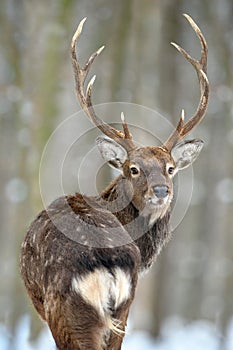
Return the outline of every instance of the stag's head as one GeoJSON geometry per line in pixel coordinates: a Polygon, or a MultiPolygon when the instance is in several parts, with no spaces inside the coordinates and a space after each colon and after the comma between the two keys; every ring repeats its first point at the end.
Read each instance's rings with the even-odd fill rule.
{"type": "Polygon", "coordinates": [[[196,159],[202,148],[204,142],[199,139],[187,140],[183,140],[186,135],[202,120],[206,112],[209,94],[209,83],[206,75],[207,63],[207,45],[204,37],[196,23],[188,15],[184,15],[194,30],[200,41],[202,50],[201,57],[198,61],[192,57],[182,48],[176,44],[172,43],[183,56],[190,62],[197,72],[201,93],[199,104],[196,111],[192,117],[186,122],[183,110],[180,119],[174,131],[165,143],[159,147],[148,146],[144,147],[137,147],[134,143],[127,124],[122,113],[121,117],[123,131],[114,128],[100,119],[95,112],[91,100],[91,94],[95,76],[90,81],[85,90],[84,85],[87,75],[94,60],[100,53],[104,47],[102,47],[91,56],[84,67],[82,68],[78,62],[75,48],[77,40],[80,36],[85,19],[81,21],[76,32],[73,37],[71,47],[72,61],[75,75],[76,89],[77,96],[81,106],[93,124],[97,126],[105,136],[97,137],[97,145],[104,159],[112,166],[122,171],[123,177],[126,181],[128,189],[131,192],[133,204],[145,215],[151,215],[153,221],[165,214],[169,206],[173,196],[173,177],[178,171],[187,167],[196,159]]]}

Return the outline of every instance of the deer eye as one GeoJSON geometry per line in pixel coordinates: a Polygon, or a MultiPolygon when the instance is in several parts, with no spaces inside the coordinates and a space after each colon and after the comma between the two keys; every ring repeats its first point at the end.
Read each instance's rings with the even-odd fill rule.
{"type": "Polygon", "coordinates": [[[174,172],[175,168],[173,167],[169,167],[168,170],[168,172],[171,176],[174,172]]]}
{"type": "Polygon", "coordinates": [[[137,167],[133,166],[131,167],[130,168],[131,174],[133,175],[137,175],[139,173],[139,169],[137,167]]]}

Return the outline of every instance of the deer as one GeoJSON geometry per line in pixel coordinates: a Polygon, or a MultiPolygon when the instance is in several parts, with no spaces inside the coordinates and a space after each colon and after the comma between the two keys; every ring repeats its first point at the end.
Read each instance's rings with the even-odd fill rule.
{"type": "Polygon", "coordinates": [[[120,350],[126,331],[126,326],[130,307],[133,301],[139,277],[148,271],[172,235],[170,226],[171,204],[173,197],[173,180],[176,173],[192,164],[198,156],[203,146],[203,141],[199,139],[183,140],[202,120],[206,113],[209,96],[209,84],[207,76],[207,43],[200,29],[189,15],[184,15],[199,39],[201,47],[201,59],[195,59],[177,44],[171,43],[194,68],[197,74],[200,90],[200,98],[198,106],[193,115],[186,122],[183,109],[176,127],[166,141],[160,146],[136,146],[123,113],[121,114],[122,130],[117,129],[97,116],[92,101],[92,91],[95,75],[87,82],[87,76],[95,59],[102,51],[104,46],[92,54],[85,65],[81,66],[77,57],[76,45],[82,31],[86,17],[79,24],[71,42],[71,56],[75,79],[76,95],[82,109],[93,124],[103,135],[96,138],[97,147],[105,161],[111,166],[119,170],[120,174],[97,196],[88,196],[78,193],[65,195],[54,200],[46,209],[42,210],[30,226],[22,244],[20,264],[22,278],[29,296],[38,314],[48,325],[59,350],[120,350]]]}

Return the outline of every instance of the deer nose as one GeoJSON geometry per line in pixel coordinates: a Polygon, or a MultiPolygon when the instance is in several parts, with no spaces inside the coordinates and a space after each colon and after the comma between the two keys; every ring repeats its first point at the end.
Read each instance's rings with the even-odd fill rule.
{"type": "Polygon", "coordinates": [[[164,198],[168,196],[169,192],[169,190],[167,186],[159,185],[155,186],[154,185],[153,191],[154,189],[154,193],[157,198],[164,198]]]}

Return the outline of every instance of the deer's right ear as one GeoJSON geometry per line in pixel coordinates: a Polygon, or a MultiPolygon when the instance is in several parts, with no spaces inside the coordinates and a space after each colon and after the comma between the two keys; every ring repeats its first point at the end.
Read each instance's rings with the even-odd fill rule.
{"type": "Polygon", "coordinates": [[[97,145],[100,152],[102,156],[109,164],[110,165],[120,170],[127,159],[128,157],[127,152],[123,147],[113,140],[109,138],[103,137],[98,137],[96,140],[97,145]]]}

